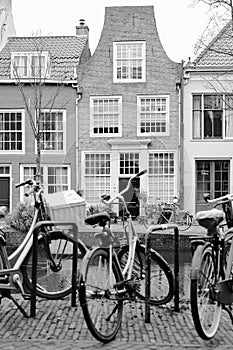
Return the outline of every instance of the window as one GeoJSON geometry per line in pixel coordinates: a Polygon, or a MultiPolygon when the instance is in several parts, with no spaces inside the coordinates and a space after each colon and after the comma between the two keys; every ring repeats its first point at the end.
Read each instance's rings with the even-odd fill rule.
{"type": "MultiPolygon", "coordinates": [[[[61,166],[59,165],[43,165],[41,168],[41,180],[44,187],[44,192],[47,194],[63,191],[69,190],[71,186],[70,183],[70,166],[66,165],[61,166]]],[[[24,165],[22,166],[21,175],[21,180],[24,181],[28,179],[29,178],[36,179],[36,165],[24,165]]],[[[21,194],[23,195],[23,191],[21,194]]]]}
{"type": "Polygon", "coordinates": [[[139,126],[138,131],[138,135],[144,135],[148,134],[149,135],[153,134],[166,136],[170,133],[168,128],[169,124],[169,96],[138,96],[137,100],[138,110],[138,124],[139,126]]]}
{"type": "Polygon", "coordinates": [[[129,175],[137,174],[139,171],[139,153],[120,153],[120,174],[122,175],[126,175],[131,174],[129,175]]]}
{"type": "Polygon", "coordinates": [[[175,194],[175,157],[174,153],[170,152],[156,152],[154,153],[149,153],[148,179],[148,186],[149,202],[154,203],[158,199],[164,202],[171,202],[175,194]]]}
{"type": "Polygon", "coordinates": [[[225,195],[229,192],[230,186],[229,188],[230,182],[230,160],[197,160],[196,163],[196,209],[197,211],[209,209],[207,204],[203,200],[203,193],[210,193],[210,198],[217,198],[225,195]]]}
{"type": "Polygon", "coordinates": [[[21,53],[12,53],[12,78],[43,78],[48,77],[48,53],[46,52],[33,52],[27,53],[23,52],[21,53]]]}
{"type": "Polygon", "coordinates": [[[85,154],[85,182],[84,186],[85,196],[86,200],[91,204],[97,204],[102,194],[110,194],[110,154],[106,153],[97,153],[95,154],[85,154]]]}
{"type": "Polygon", "coordinates": [[[90,101],[91,113],[91,136],[122,136],[122,97],[91,97],[90,101]]]}
{"type": "Polygon", "coordinates": [[[52,151],[61,152],[65,151],[65,137],[66,133],[65,126],[66,125],[65,120],[65,111],[54,111],[56,110],[48,111],[45,110],[41,112],[40,123],[41,121],[40,129],[43,133],[42,132],[41,146],[41,150],[50,152],[52,151]]]}
{"type": "Polygon", "coordinates": [[[146,59],[145,54],[145,50],[146,44],[142,41],[140,42],[115,42],[113,45],[113,58],[114,62],[113,67],[113,83],[122,82],[145,82],[146,80],[145,68],[146,64],[145,63],[146,59]]]}
{"type": "Polygon", "coordinates": [[[193,95],[193,139],[216,139],[233,138],[233,95],[227,94],[228,95],[213,94],[207,94],[203,95],[193,95]]]}
{"type": "Polygon", "coordinates": [[[24,143],[24,112],[21,110],[0,110],[0,152],[6,152],[17,153],[23,151],[24,143]]]}

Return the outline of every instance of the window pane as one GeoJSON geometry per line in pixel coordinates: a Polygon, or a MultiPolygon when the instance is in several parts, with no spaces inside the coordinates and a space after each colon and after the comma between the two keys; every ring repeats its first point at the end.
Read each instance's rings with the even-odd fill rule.
{"type": "Polygon", "coordinates": [[[22,149],[23,130],[22,129],[22,113],[18,112],[17,113],[13,112],[1,112],[0,115],[0,150],[5,151],[3,150],[12,151],[21,151],[22,149]]]}
{"type": "Polygon", "coordinates": [[[167,202],[171,202],[175,194],[174,192],[175,186],[175,180],[174,157],[174,153],[169,153],[163,152],[165,153],[150,153],[149,156],[148,174],[149,186],[149,202],[154,203],[158,199],[167,202]]]}
{"type": "Polygon", "coordinates": [[[145,58],[144,57],[143,43],[141,42],[133,43],[126,43],[116,44],[116,52],[114,66],[116,71],[116,75],[117,79],[122,80],[142,80],[143,76],[143,67],[145,58]]]}
{"type": "Polygon", "coordinates": [[[120,119],[121,111],[120,106],[120,102],[119,98],[110,99],[106,98],[103,99],[95,98],[92,102],[93,107],[91,112],[92,118],[93,129],[92,130],[93,134],[99,135],[100,134],[119,134],[120,119]]]}
{"type": "Polygon", "coordinates": [[[152,97],[150,98],[140,98],[139,112],[140,114],[140,133],[167,133],[168,113],[168,99],[164,97],[152,97]]]}
{"type": "Polygon", "coordinates": [[[64,148],[64,140],[63,119],[63,113],[61,112],[56,112],[52,111],[50,112],[42,112],[41,115],[40,119],[41,125],[40,124],[41,129],[43,132],[42,134],[41,145],[42,150],[57,151],[62,151],[64,148]]]}
{"type": "Polygon", "coordinates": [[[110,154],[86,154],[85,157],[85,197],[90,204],[97,204],[100,198],[102,194],[110,194],[110,154]]]}

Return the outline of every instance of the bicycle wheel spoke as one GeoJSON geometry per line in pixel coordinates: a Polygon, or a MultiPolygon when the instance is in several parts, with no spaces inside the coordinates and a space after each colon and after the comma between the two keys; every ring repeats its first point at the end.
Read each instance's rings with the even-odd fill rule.
{"type": "MultiPolygon", "coordinates": [[[[48,299],[57,299],[70,294],[72,290],[72,279],[73,257],[73,243],[66,238],[66,236],[55,233],[51,235],[48,245],[46,240],[41,237],[38,242],[38,251],[37,274],[37,287],[36,289],[38,296],[47,298],[48,299]],[[50,252],[48,256],[48,247],[50,252]]],[[[30,250],[22,266],[22,270],[24,274],[27,287],[29,290],[31,287],[32,259],[32,250],[30,250]]],[[[78,259],[80,259],[84,256],[86,251],[84,248],[78,247],[78,259]]]]}
{"type": "MultiPolygon", "coordinates": [[[[164,259],[156,252],[153,249],[151,252],[151,260],[150,283],[150,292],[151,296],[150,300],[151,304],[158,305],[164,304],[169,302],[173,298],[174,288],[173,275],[168,265],[164,259]]],[[[145,299],[145,263],[146,259],[145,254],[145,246],[138,245],[136,249],[134,261],[133,265],[132,278],[137,283],[138,287],[136,290],[136,294],[140,299],[145,299]]],[[[125,266],[128,256],[128,246],[126,246],[118,253],[118,257],[122,268],[125,266]]]]}
{"type": "Polygon", "coordinates": [[[219,276],[219,272],[215,270],[215,265],[213,259],[211,246],[207,246],[206,248],[199,247],[195,252],[193,258],[193,267],[197,274],[195,279],[191,279],[191,308],[194,324],[199,335],[204,339],[209,339],[213,337],[217,331],[220,319],[221,311],[221,305],[217,301],[215,297],[215,289],[216,277],[219,276]],[[204,249],[200,257],[199,253],[200,249],[204,249]],[[199,263],[199,269],[197,267],[199,263]]]}
{"type": "Polygon", "coordinates": [[[121,324],[123,306],[123,302],[118,291],[117,285],[120,282],[119,277],[115,263],[113,262],[112,271],[109,267],[109,257],[107,251],[98,248],[90,258],[84,272],[80,272],[83,276],[84,284],[79,286],[80,303],[82,307],[85,319],[89,329],[95,338],[103,342],[108,342],[115,338],[121,324]]]}

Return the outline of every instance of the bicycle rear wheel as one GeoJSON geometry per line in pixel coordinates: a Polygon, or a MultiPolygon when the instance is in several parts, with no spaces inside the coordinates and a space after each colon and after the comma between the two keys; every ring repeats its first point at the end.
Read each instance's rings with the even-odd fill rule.
{"type": "MultiPolygon", "coordinates": [[[[151,248],[151,266],[150,293],[150,303],[153,305],[160,305],[168,303],[172,298],[174,294],[174,281],[173,274],[169,266],[162,256],[157,252],[151,248]]],[[[132,273],[132,279],[139,282],[139,287],[136,291],[136,295],[141,299],[145,300],[145,263],[146,259],[145,252],[145,246],[138,244],[136,247],[135,255],[132,273]]],[[[122,247],[118,253],[118,257],[120,264],[123,270],[128,258],[129,246],[127,245],[122,247]]]]}
{"type": "MultiPolygon", "coordinates": [[[[73,252],[74,243],[68,239],[68,237],[59,232],[53,232],[47,236],[39,235],[38,244],[37,283],[36,293],[40,297],[50,299],[58,299],[69,295],[72,291],[72,274],[73,252]],[[52,259],[48,256],[47,249],[49,247],[49,251],[55,263],[56,264],[52,264],[52,259]]],[[[32,247],[24,260],[22,267],[22,271],[24,276],[24,281],[26,285],[27,289],[31,290],[32,262],[32,247]]],[[[85,246],[80,241],[77,246],[78,252],[77,251],[78,260],[82,260],[86,252],[85,246]]]]}
{"type": "Polygon", "coordinates": [[[110,271],[109,256],[109,251],[101,248],[96,248],[96,249],[88,252],[83,261],[80,273],[79,288],[79,297],[85,320],[90,331],[95,338],[103,343],[107,343],[114,339],[121,325],[123,309],[123,304],[122,293],[118,290],[117,285],[122,279],[120,271],[114,259],[112,265],[112,271],[110,271]]]}
{"type": "Polygon", "coordinates": [[[217,332],[220,320],[222,307],[220,303],[215,300],[215,286],[220,277],[220,273],[219,268],[215,271],[215,264],[213,258],[212,246],[208,244],[204,246],[198,246],[194,253],[192,261],[191,280],[191,288],[190,292],[191,306],[191,310],[194,324],[197,332],[202,339],[208,340],[212,338],[217,332]]]}
{"type": "Polygon", "coordinates": [[[190,228],[192,224],[192,215],[190,215],[187,211],[183,210],[179,210],[174,216],[175,222],[179,227],[180,232],[181,231],[184,231],[190,228]]]}

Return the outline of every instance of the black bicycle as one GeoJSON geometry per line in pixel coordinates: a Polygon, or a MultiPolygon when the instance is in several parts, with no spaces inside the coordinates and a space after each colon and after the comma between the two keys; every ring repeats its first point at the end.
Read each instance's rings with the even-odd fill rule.
{"type": "Polygon", "coordinates": [[[207,229],[207,235],[194,237],[191,238],[191,244],[193,255],[192,261],[190,294],[191,302],[191,309],[194,325],[200,337],[206,340],[211,339],[216,333],[218,329],[221,316],[221,310],[225,309],[229,314],[233,322],[233,318],[229,307],[233,302],[233,219],[232,208],[233,194],[229,194],[215,199],[210,200],[208,194],[204,195],[206,202],[214,204],[215,207],[211,210],[198,212],[196,215],[196,219],[200,225],[207,229]],[[220,205],[222,210],[215,208],[220,205]]]}

